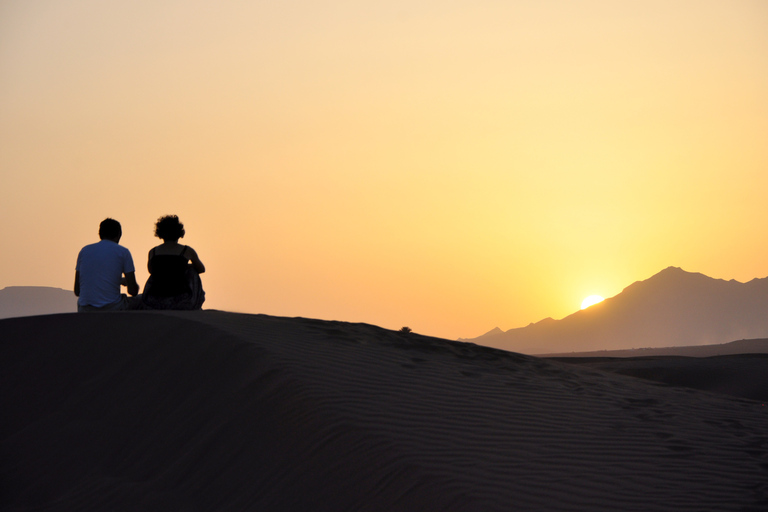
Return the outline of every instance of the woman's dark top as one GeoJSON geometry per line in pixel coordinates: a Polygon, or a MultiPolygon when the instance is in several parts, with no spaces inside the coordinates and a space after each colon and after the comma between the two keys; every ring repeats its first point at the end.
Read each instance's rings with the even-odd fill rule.
{"type": "Polygon", "coordinates": [[[150,294],[160,297],[168,297],[180,295],[191,292],[185,273],[189,259],[183,256],[188,246],[184,246],[180,254],[176,255],[156,255],[153,248],[150,255],[152,283],[150,294]]]}

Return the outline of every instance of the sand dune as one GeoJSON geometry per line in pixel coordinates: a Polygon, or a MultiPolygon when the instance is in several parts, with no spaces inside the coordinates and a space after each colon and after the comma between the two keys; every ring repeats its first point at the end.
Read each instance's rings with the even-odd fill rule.
{"type": "Polygon", "coordinates": [[[691,389],[675,388],[588,368],[457,342],[396,333],[368,325],[204,311],[184,313],[145,312],[53,315],[0,321],[0,508],[5,511],[177,511],[639,511],[768,510],[768,409],[762,402],[691,389]]]}

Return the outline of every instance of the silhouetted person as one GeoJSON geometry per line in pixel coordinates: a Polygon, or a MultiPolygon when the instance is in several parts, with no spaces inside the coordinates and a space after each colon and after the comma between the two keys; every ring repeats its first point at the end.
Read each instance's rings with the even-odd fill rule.
{"type": "Polygon", "coordinates": [[[159,218],[155,227],[155,236],[162,239],[164,243],[151,249],[148,256],[148,269],[150,274],[142,298],[145,306],[152,309],[195,310],[201,309],[205,296],[199,274],[205,273],[205,267],[194,249],[188,246],[179,244],[178,240],[185,235],[184,227],[175,214],[159,218]]]}
{"type": "Polygon", "coordinates": [[[74,292],[78,299],[78,312],[97,311],[110,311],[134,309],[140,306],[140,300],[130,298],[121,293],[121,285],[126,286],[129,294],[135,297],[140,290],[136,280],[134,264],[129,250],[119,244],[122,232],[120,223],[114,219],[108,218],[100,223],[99,232],[100,242],[88,245],[82,248],[77,259],[74,292]]]}

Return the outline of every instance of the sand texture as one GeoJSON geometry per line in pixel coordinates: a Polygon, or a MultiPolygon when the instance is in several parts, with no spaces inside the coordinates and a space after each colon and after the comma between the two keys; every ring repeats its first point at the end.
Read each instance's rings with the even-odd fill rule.
{"type": "Polygon", "coordinates": [[[521,511],[768,511],[768,407],[759,401],[689,388],[672,387],[628,376],[463,343],[392,332],[370,325],[206,311],[178,313],[141,312],[57,315],[0,320],[0,510],[7,511],[521,511]]]}

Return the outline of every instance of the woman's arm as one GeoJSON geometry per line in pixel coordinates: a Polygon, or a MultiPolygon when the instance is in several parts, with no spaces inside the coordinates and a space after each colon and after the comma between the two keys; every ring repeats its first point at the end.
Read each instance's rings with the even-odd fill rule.
{"type": "Polygon", "coordinates": [[[190,260],[195,271],[201,274],[205,272],[205,266],[199,258],[195,250],[187,245],[187,250],[185,254],[190,260]]]}

